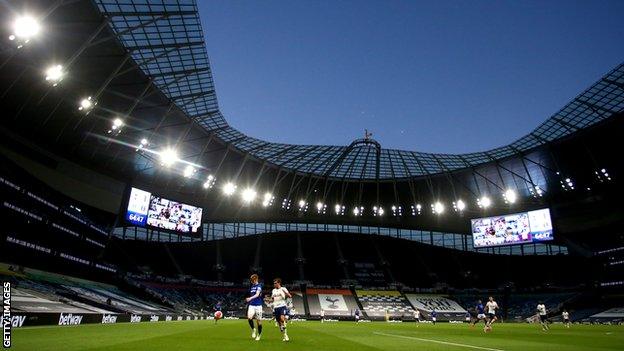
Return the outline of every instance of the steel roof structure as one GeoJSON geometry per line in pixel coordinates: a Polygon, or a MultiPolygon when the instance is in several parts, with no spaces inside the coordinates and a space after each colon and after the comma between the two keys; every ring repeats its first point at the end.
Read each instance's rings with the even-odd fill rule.
{"type": "Polygon", "coordinates": [[[490,162],[516,156],[605,120],[624,110],[624,65],[620,65],[607,74],[528,134],[507,145],[486,151],[461,154],[439,154],[381,148],[378,144],[356,143],[349,146],[295,145],[269,142],[248,136],[230,126],[219,109],[216,92],[204,40],[204,35],[195,0],[97,0],[100,9],[110,20],[110,25],[132,57],[145,73],[189,117],[215,136],[239,150],[272,164],[298,172],[343,179],[388,179],[424,176],[473,167],[490,162]]]}
{"type": "Polygon", "coordinates": [[[0,122],[0,149],[28,157],[53,169],[64,168],[73,174],[78,165],[92,172],[82,178],[106,189],[100,197],[90,194],[84,201],[113,214],[120,210],[125,190],[132,186],[147,190],[164,197],[203,207],[205,223],[297,223],[362,226],[470,235],[470,218],[550,207],[559,233],[586,232],[589,225],[620,227],[624,210],[618,178],[624,171],[624,162],[613,154],[624,129],[624,65],[618,65],[529,134],[508,145],[484,152],[451,155],[387,149],[371,138],[363,138],[344,146],[279,144],[252,138],[231,127],[220,111],[197,6],[194,0],[11,0],[0,2],[0,23],[8,23],[25,9],[40,16],[46,31],[19,49],[8,38],[7,26],[0,27],[0,101],[5,117],[0,122]],[[60,83],[53,86],[45,80],[45,68],[53,63],[62,65],[66,75],[60,83]],[[164,166],[159,156],[168,149],[177,151],[175,164],[164,166]],[[88,95],[95,104],[88,113],[78,110],[79,102],[88,95]],[[249,204],[241,199],[243,189],[252,189],[259,195],[249,204]],[[235,194],[225,195],[221,188],[228,183],[238,187],[235,194]],[[110,123],[120,119],[123,127],[113,132],[110,123]],[[508,190],[518,196],[515,202],[504,198],[508,190]],[[434,211],[437,203],[447,208],[443,215],[434,211]],[[267,192],[272,202],[265,207],[261,198],[267,192]],[[481,206],[480,199],[489,198],[492,206],[481,206]],[[466,205],[463,209],[456,208],[460,200],[466,205]],[[385,216],[374,211],[383,207],[385,216]],[[112,205],[103,206],[104,199],[112,205]]]}

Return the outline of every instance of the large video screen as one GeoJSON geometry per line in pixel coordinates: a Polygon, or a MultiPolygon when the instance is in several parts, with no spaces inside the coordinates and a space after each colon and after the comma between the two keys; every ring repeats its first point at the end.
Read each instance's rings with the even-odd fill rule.
{"type": "Polygon", "coordinates": [[[202,208],[193,206],[156,196],[148,192],[133,187],[130,194],[126,216],[127,221],[138,226],[149,226],[178,232],[188,234],[196,234],[201,226],[202,208]]]}
{"type": "Polygon", "coordinates": [[[471,219],[471,221],[474,248],[523,244],[553,240],[553,229],[549,208],[531,211],[476,219],[471,219]]]}

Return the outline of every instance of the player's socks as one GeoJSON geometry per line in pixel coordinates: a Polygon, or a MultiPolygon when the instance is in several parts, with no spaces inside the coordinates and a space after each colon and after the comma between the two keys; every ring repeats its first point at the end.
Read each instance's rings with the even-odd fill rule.
{"type": "Polygon", "coordinates": [[[248,319],[248,323],[251,329],[254,330],[255,330],[254,324],[253,321],[254,320],[248,319]]]}
{"type": "Polygon", "coordinates": [[[258,325],[258,338],[262,333],[262,325],[258,325]]]}

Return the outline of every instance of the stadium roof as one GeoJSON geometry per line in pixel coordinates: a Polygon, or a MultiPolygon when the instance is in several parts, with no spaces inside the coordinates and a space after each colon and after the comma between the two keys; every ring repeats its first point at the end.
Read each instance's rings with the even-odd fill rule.
{"type": "Polygon", "coordinates": [[[295,145],[269,142],[248,136],[230,126],[219,109],[216,93],[200,20],[195,0],[96,0],[100,9],[109,19],[112,28],[137,64],[172,101],[192,119],[213,135],[239,150],[275,165],[298,172],[343,179],[386,179],[424,176],[462,169],[514,156],[574,133],[624,111],[624,64],[619,65],[545,121],[530,133],[507,145],[486,151],[461,154],[438,154],[382,148],[375,142],[355,142],[349,146],[309,145],[295,145]]]}
{"type": "MultiPolygon", "coordinates": [[[[622,194],[617,178],[624,171],[621,159],[613,154],[614,143],[624,132],[624,65],[618,66],[530,134],[508,146],[486,152],[460,155],[444,155],[385,149],[372,139],[360,139],[347,146],[324,146],[276,144],[248,137],[229,126],[219,110],[195,1],[144,0],[16,1],[0,5],[0,22],[7,23],[23,11],[39,15],[47,31],[22,47],[7,39],[0,53],[0,76],[3,87],[0,98],[6,117],[0,125],[0,148],[17,162],[31,160],[107,191],[96,193],[71,190],[81,201],[110,212],[120,211],[120,204],[130,186],[148,190],[160,196],[203,207],[205,222],[242,223],[323,223],[471,234],[469,219],[550,207],[558,234],[590,231],[597,224],[621,228],[622,194]],[[60,66],[66,71],[63,81],[55,85],[45,79],[47,68],[60,66]],[[92,109],[85,111],[79,109],[85,97],[94,99],[92,109]],[[255,200],[246,199],[247,192],[256,193],[255,200]],[[113,132],[117,122],[123,126],[113,132]]],[[[0,34],[9,39],[9,26],[0,28],[0,34]]]]}

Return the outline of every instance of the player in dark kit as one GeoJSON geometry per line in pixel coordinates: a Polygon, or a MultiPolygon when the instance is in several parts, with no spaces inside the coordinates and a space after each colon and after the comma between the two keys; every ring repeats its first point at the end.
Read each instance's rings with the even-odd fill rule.
{"type": "Polygon", "coordinates": [[[257,274],[251,274],[250,279],[251,285],[249,293],[249,297],[245,298],[248,305],[247,316],[249,325],[252,330],[252,339],[259,341],[261,337],[262,329],[262,306],[263,302],[262,291],[262,287],[259,283],[259,278],[257,274]],[[253,319],[256,319],[257,329],[254,326],[253,319]]]}
{"type": "Polygon", "coordinates": [[[216,316],[218,311],[219,312],[221,313],[221,316],[223,316],[222,312],[222,308],[221,301],[218,301],[214,307],[213,308],[213,309],[215,316],[214,320],[216,324],[220,318],[217,318],[216,316]]]}
{"type": "Polygon", "coordinates": [[[481,320],[483,320],[485,324],[486,323],[487,323],[486,319],[485,310],[485,306],[483,305],[481,300],[478,300],[478,302],[476,306],[475,305],[475,310],[477,314],[475,319],[472,321],[471,326],[473,327],[481,320]]]}

